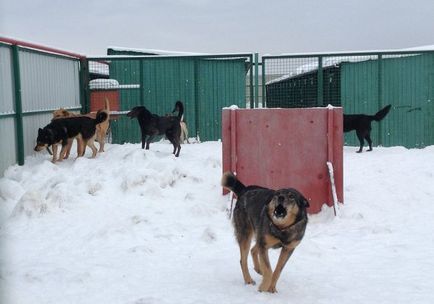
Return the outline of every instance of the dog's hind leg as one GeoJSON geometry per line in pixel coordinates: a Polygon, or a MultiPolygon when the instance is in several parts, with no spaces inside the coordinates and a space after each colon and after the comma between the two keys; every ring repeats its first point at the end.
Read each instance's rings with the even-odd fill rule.
{"type": "Polygon", "coordinates": [[[283,247],[280,254],[277,264],[272,276],[271,283],[270,287],[269,287],[268,291],[272,293],[276,292],[276,284],[278,279],[279,279],[281,272],[292,254],[294,250],[293,248],[291,249],[292,248],[283,247]]]}
{"type": "Polygon", "coordinates": [[[258,274],[262,275],[262,273],[260,268],[259,259],[259,255],[258,246],[256,243],[251,250],[251,253],[254,265],[254,269],[258,274]]]}
{"type": "Polygon", "coordinates": [[[92,151],[92,155],[91,158],[95,158],[97,153],[97,149],[94,144],[95,136],[91,138],[85,142],[85,146],[86,145],[90,147],[92,151]]]}
{"type": "Polygon", "coordinates": [[[372,141],[370,137],[370,136],[369,132],[365,137],[365,138],[367,141],[369,145],[369,149],[366,151],[370,151],[374,150],[372,148],[372,141]]]}
{"type": "Polygon", "coordinates": [[[359,151],[358,149],[357,153],[361,153],[363,149],[364,143],[364,139],[365,135],[362,132],[356,131],[357,136],[359,140],[360,145],[359,147],[359,151]]]}
{"type": "Polygon", "coordinates": [[[240,263],[244,280],[246,284],[250,284],[254,285],[256,282],[252,279],[248,269],[248,263],[247,261],[251,242],[253,235],[253,233],[251,233],[239,241],[240,253],[240,263]]]}

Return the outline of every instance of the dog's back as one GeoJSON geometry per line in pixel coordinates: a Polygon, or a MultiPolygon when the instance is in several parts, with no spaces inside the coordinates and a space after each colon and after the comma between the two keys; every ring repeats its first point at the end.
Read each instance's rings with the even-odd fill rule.
{"type": "Polygon", "coordinates": [[[387,106],[383,108],[374,115],[358,114],[343,114],[344,121],[343,122],[344,132],[348,132],[354,130],[371,130],[371,121],[381,121],[389,112],[391,108],[391,105],[387,105],[387,106]]]}

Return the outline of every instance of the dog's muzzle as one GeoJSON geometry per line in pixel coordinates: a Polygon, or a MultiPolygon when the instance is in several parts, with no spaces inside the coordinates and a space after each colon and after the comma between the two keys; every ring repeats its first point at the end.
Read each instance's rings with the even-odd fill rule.
{"type": "Polygon", "coordinates": [[[274,210],[274,216],[277,218],[283,218],[287,215],[287,211],[285,207],[281,204],[278,204],[276,208],[274,210]]]}
{"type": "Polygon", "coordinates": [[[43,150],[46,146],[47,145],[39,145],[39,144],[35,146],[34,151],[39,151],[43,150]]]}

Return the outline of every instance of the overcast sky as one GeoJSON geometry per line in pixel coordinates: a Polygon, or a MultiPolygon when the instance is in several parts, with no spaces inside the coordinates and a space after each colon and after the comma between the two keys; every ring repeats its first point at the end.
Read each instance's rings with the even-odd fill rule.
{"type": "Polygon", "coordinates": [[[216,53],[247,52],[258,52],[262,54],[272,54],[308,52],[391,49],[404,48],[434,44],[434,0],[415,0],[411,1],[395,0],[296,0],[270,0],[264,1],[248,0],[153,0],[107,0],[103,1],[91,0],[0,0],[0,36],[24,40],[87,55],[105,55],[108,46],[157,49],[176,51],[216,53]]]}

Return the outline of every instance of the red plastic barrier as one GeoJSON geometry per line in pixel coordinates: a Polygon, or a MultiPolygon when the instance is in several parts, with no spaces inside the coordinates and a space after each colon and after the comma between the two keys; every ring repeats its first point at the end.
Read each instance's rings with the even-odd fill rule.
{"type": "Polygon", "coordinates": [[[267,109],[228,109],[223,109],[222,118],[223,172],[228,171],[236,172],[241,181],[247,185],[258,185],[275,189],[292,187],[300,191],[310,202],[309,213],[316,213],[320,211],[323,204],[333,206],[331,186],[327,165],[328,160],[333,164],[336,189],[339,202],[343,203],[343,125],[342,108],[267,109]]]}
{"type": "Polygon", "coordinates": [[[105,99],[107,98],[109,101],[110,107],[110,111],[119,111],[120,107],[119,102],[119,92],[116,88],[115,90],[91,90],[90,99],[90,110],[91,112],[95,112],[101,109],[105,109],[105,99]]]}

